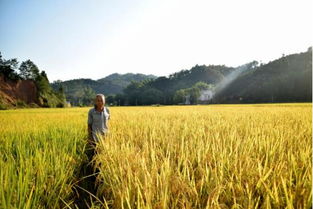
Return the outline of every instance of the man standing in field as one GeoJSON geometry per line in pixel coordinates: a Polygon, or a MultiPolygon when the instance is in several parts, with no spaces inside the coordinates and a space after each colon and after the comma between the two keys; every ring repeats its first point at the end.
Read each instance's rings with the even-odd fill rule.
{"type": "Polygon", "coordinates": [[[81,167],[80,175],[82,179],[78,182],[79,188],[85,188],[86,190],[79,189],[78,201],[83,201],[77,204],[86,204],[86,208],[88,208],[88,203],[84,202],[83,200],[90,196],[90,193],[95,195],[97,191],[95,181],[96,183],[96,177],[99,170],[93,166],[93,163],[91,163],[96,152],[95,148],[96,143],[100,141],[105,135],[108,131],[108,121],[110,118],[110,114],[109,109],[105,107],[105,96],[102,94],[97,94],[95,99],[95,103],[94,108],[91,108],[88,113],[88,140],[87,145],[85,151],[86,156],[87,154],[88,161],[84,163],[81,167]]]}
{"type": "Polygon", "coordinates": [[[94,108],[90,109],[88,113],[88,136],[89,140],[93,143],[98,142],[108,131],[108,121],[110,118],[110,113],[108,108],[104,106],[105,104],[105,96],[102,94],[97,94],[95,99],[95,103],[94,108]]]}

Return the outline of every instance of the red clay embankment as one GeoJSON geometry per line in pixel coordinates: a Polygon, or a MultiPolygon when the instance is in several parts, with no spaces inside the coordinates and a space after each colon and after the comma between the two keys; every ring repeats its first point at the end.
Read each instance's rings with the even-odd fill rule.
{"type": "Polygon", "coordinates": [[[17,101],[22,101],[27,104],[35,103],[38,104],[37,93],[37,88],[34,82],[30,80],[23,80],[13,81],[6,79],[2,76],[0,76],[0,103],[12,106],[16,105],[17,101]]]}

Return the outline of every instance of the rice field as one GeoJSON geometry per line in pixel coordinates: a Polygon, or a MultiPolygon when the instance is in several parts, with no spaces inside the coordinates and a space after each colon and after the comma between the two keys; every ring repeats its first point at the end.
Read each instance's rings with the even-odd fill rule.
{"type": "MultiPolygon", "coordinates": [[[[97,145],[93,164],[99,173],[96,180],[97,190],[96,195],[97,199],[89,208],[149,208],[153,209],[172,208],[310,208],[312,203],[312,103],[300,104],[219,105],[191,106],[127,107],[111,107],[110,134],[97,145]]],[[[80,208],[75,202],[79,167],[86,161],[85,150],[87,132],[86,125],[88,108],[69,108],[67,109],[29,109],[1,111],[0,116],[0,208],[80,208]]]]}

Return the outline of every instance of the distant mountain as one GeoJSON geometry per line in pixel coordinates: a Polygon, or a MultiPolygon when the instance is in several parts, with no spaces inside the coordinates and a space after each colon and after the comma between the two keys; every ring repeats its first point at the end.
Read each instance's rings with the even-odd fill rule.
{"type": "MultiPolygon", "coordinates": [[[[142,105],[159,104],[163,104],[168,105],[175,104],[174,98],[177,91],[190,88],[197,84],[198,82],[202,82],[206,84],[216,85],[224,79],[224,77],[230,74],[236,70],[236,68],[230,67],[223,65],[196,65],[189,70],[182,70],[178,72],[172,74],[167,77],[163,76],[156,79],[150,81],[140,82],[133,82],[128,86],[124,90],[124,95],[120,95],[116,98],[110,101],[112,104],[129,105],[142,105]]],[[[181,97],[188,96],[185,95],[181,97]]]]}
{"type": "Polygon", "coordinates": [[[284,56],[267,64],[259,66],[251,70],[249,70],[241,74],[232,82],[216,94],[214,99],[216,103],[248,103],[271,102],[308,102],[312,101],[312,48],[310,47],[306,52],[284,56]]]}
{"type": "Polygon", "coordinates": [[[136,74],[130,73],[122,74],[116,73],[114,73],[110,75],[103,78],[96,80],[100,82],[109,81],[127,81],[125,82],[134,81],[140,81],[148,79],[154,79],[158,77],[153,75],[152,74],[148,75],[138,73],[136,74]]]}
{"type": "MultiPolygon", "coordinates": [[[[188,70],[182,70],[165,77],[166,76],[157,77],[152,75],[134,74],[129,73],[123,75],[115,73],[99,80],[81,79],[52,83],[53,87],[60,92],[65,92],[68,100],[75,105],[80,104],[85,105],[93,99],[95,93],[103,93],[106,95],[116,95],[108,97],[107,102],[111,104],[120,105],[142,105],[161,104],[168,105],[180,103],[184,103],[183,99],[192,94],[195,98],[200,93],[196,86],[200,82],[210,86],[210,90],[213,94],[206,103],[252,103],[275,102],[312,102],[312,48],[310,47],[306,52],[285,56],[265,64],[261,64],[255,61],[236,67],[230,67],[223,65],[197,65],[188,70]]],[[[194,99],[193,105],[198,102],[194,99]]]]}
{"type": "Polygon", "coordinates": [[[188,70],[182,70],[178,72],[172,74],[168,77],[160,77],[152,81],[149,85],[152,87],[164,92],[175,93],[175,91],[181,89],[188,88],[192,86],[198,82],[204,82],[210,84],[215,84],[219,82],[227,75],[236,69],[232,67],[228,67],[224,65],[208,65],[210,66],[202,65],[197,65],[188,70]]]}
{"type": "Polygon", "coordinates": [[[234,68],[223,65],[197,65],[188,70],[182,70],[167,77],[159,77],[155,80],[142,82],[132,83],[124,89],[124,94],[111,99],[110,103],[118,105],[140,105],[163,104],[167,105],[185,103],[186,98],[192,98],[192,104],[198,104],[197,98],[200,96],[200,88],[196,86],[202,86],[209,85],[205,88],[210,91],[210,97],[205,101],[201,101],[201,103],[253,103],[276,102],[312,102],[312,48],[309,48],[306,52],[285,56],[265,64],[260,64],[256,60],[234,68]]]}
{"type": "Polygon", "coordinates": [[[103,92],[103,93],[108,95],[113,94],[117,94],[122,93],[124,88],[129,85],[132,81],[136,81],[137,82],[149,79],[155,79],[158,77],[153,75],[135,74],[132,73],[122,74],[115,73],[110,75],[103,78],[97,80],[97,82],[101,85],[98,85],[95,89],[96,92],[103,92]]]}
{"type": "Polygon", "coordinates": [[[103,78],[97,80],[87,79],[76,79],[64,81],[56,81],[51,84],[54,89],[57,90],[61,87],[64,92],[68,101],[69,101],[73,104],[78,105],[81,103],[85,104],[88,100],[89,102],[91,98],[95,93],[101,93],[107,95],[119,94],[123,92],[123,89],[133,81],[137,81],[137,82],[149,79],[153,79],[158,78],[153,75],[135,74],[132,73],[122,74],[115,73],[110,75],[103,78]]]}

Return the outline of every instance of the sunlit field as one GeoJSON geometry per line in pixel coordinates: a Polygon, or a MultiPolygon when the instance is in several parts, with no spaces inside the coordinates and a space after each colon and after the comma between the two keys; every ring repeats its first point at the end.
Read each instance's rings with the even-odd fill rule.
{"type": "Polygon", "coordinates": [[[0,131],[1,135],[0,140],[0,208],[8,209],[19,208],[61,208],[65,205],[70,203],[74,192],[72,189],[75,182],[75,173],[80,164],[83,159],[84,140],[85,136],[86,122],[85,118],[87,109],[26,109],[22,110],[0,111],[0,131]]]}
{"type": "MultiPolygon", "coordinates": [[[[97,201],[90,207],[97,208],[233,208],[307,208],[311,207],[312,167],[311,157],[312,153],[312,103],[302,104],[215,105],[193,106],[125,107],[111,107],[110,134],[96,146],[98,153],[93,160],[99,172],[97,176],[97,201]]],[[[0,208],[78,208],[74,201],[78,169],[86,158],[84,151],[87,132],[86,128],[88,108],[69,108],[67,109],[32,109],[0,111],[0,153],[0,208]]]]}

